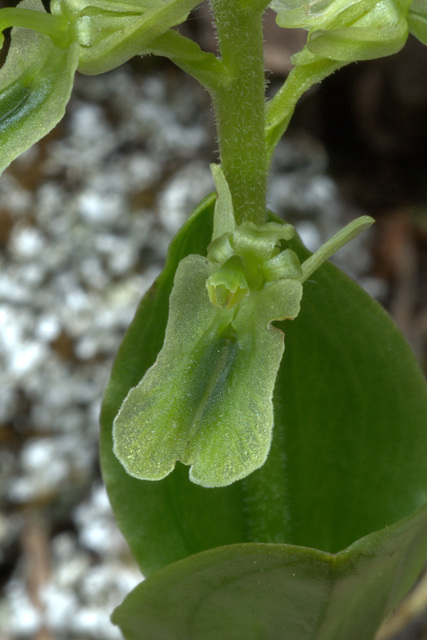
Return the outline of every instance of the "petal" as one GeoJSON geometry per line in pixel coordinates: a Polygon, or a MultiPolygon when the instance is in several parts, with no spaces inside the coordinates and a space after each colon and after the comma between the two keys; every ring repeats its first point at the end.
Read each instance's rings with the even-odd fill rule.
{"type": "Polygon", "coordinates": [[[245,477],[263,465],[270,449],[273,425],[273,408],[272,399],[275,381],[284,350],[284,334],[269,324],[274,319],[294,318],[298,315],[303,286],[295,280],[280,280],[258,292],[251,293],[242,304],[232,324],[236,334],[236,345],[229,344],[229,358],[225,374],[206,404],[197,437],[190,442],[188,449],[188,459],[193,463],[189,477],[196,483],[206,487],[225,486],[245,477]]]}
{"type": "Polygon", "coordinates": [[[233,312],[212,305],[208,296],[205,283],[212,270],[205,257],[191,255],[181,261],[177,271],[170,299],[170,309],[164,344],[155,363],[146,373],[138,385],[129,392],[114,422],[114,451],[130,475],[141,479],[154,480],[161,479],[170,473],[179,459],[189,464],[187,446],[199,421],[199,417],[207,400],[205,391],[210,387],[214,388],[217,371],[217,363],[212,361],[216,349],[221,346],[221,335],[232,320],[233,312]]]}

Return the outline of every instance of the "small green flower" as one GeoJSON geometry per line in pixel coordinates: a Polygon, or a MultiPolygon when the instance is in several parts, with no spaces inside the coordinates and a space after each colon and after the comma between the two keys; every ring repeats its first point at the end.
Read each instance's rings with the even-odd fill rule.
{"type": "Polygon", "coordinates": [[[0,71],[0,173],[18,156],[50,131],[62,118],[72,90],[75,72],[77,68],[79,51],[77,43],[73,41],[67,20],[46,13],[41,0],[23,0],[16,8],[0,9],[0,31],[9,26],[13,26],[10,46],[6,60],[0,71]]]}
{"type": "Polygon", "coordinates": [[[198,4],[198,0],[51,0],[51,14],[66,17],[72,26],[75,38],[80,47],[79,64],[79,71],[91,75],[105,72],[118,66],[134,56],[150,53],[150,43],[171,28],[185,21],[190,11],[198,4]]]}
{"type": "Polygon", "coordinates": [[[427,44],[427,0],[413,0],[410,6],[408,18],[409,31],[426,46],[427,44]]]}
{"type": "Polygon", "coordinates": [[[271,325],[274,320],[294,319],[299,313],[304,282],[318,266],[349,239],[371,224],[373,220],[366,216],[350,224],[301,265],[295,253],[288,248],[282,249],[281,242],[294,236],[292,225],[271,223],[258,226],[248,223],[236,227],[227,183],[219,167],[212,167],[218,194],[215,211],[214,236],[206,257],[190,255],[179,263],[170,299],[168,323],[163,346],[154,365],[147,371],[138,385],[131,389],[114,421],[113,432],[115,454],[131,476],[147,480],[159,480],[168,475],[179,461],[190,466],[190,480],[205,487],[226,486],[250,474],[265,463],[271,443],[273,424],[273,390],[284,347],[284,334],[271,325]]]}
{"type": "Polygon", "coordinates": [[[306,47],[293,57],[294,64],[310,64],[322,58],[343,62],[376,58],[393,54],[403,47],[409,35],[408,16],[411,0],[315,0],[307,2],[289,2],[285,0],[275,0],[270,4],[277,13],[277,23],[284,28],[303,28],[309,32],[306,47]]]}

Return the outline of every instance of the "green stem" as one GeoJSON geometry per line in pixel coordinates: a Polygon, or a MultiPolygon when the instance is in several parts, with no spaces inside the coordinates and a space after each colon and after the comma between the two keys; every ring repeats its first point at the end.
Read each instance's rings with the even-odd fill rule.
{"type": "Polygon", "coordinates": [[[265,80],[263,58],[262,7],[251,8],[243,7],[241,0],[211,0],[216,22],[220,54],[229,75],[229,83],[216,88],[212,93],[218,133],[221,164],[231,192],[237,225],[246,219],[262,225],[266,216],[267,160],[265,140],[265,80]]]}
{"type": "Polygon", "coordinates": [[[270,161],[279,140],[286,130],[295,108],[297,102],[303,93],[315,84],[319,82],[331,74],[346,63],[325,59],[320,59],[310,64],[300,65],[293,68],[282,87],[268,104],[266,112],[266,143],[269,160],[270,161]]]}

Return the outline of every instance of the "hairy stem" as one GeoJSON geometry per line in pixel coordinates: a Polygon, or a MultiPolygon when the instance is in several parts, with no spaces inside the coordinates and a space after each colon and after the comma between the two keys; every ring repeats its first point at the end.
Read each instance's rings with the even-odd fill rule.
{"type": "Polygon", "coordinates": [[[229,74],[229,82],[218,87],[211,93],[216,117],[221,164],[231,191],[236,221],[239,225],[244,219],[260,224],[264,222],[266,213],[267,159],[265,140],[265,80],[263,58],[262,7],[243,8],[240,0],[211,0],[216,22],[219,47],[223,63],[229,74]]]}

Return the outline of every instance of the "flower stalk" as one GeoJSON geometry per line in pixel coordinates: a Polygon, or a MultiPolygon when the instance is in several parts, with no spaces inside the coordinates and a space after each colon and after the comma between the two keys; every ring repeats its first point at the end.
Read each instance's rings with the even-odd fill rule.
{"type": "Polygon", "coordinates": [[[212,0],[212,7],[215,17],[220,55],[229,76],[229,83],[218,87],[212,94],[217,126],[221,164],[232,195],[234,213],[237,225],[246,220],[262,225],[266,218],[267,158],[265,139],[265,77],[263,59],[263,42],[262,21],[263,9],[259,7],[243,8],[240,0],[212,0]]]}

